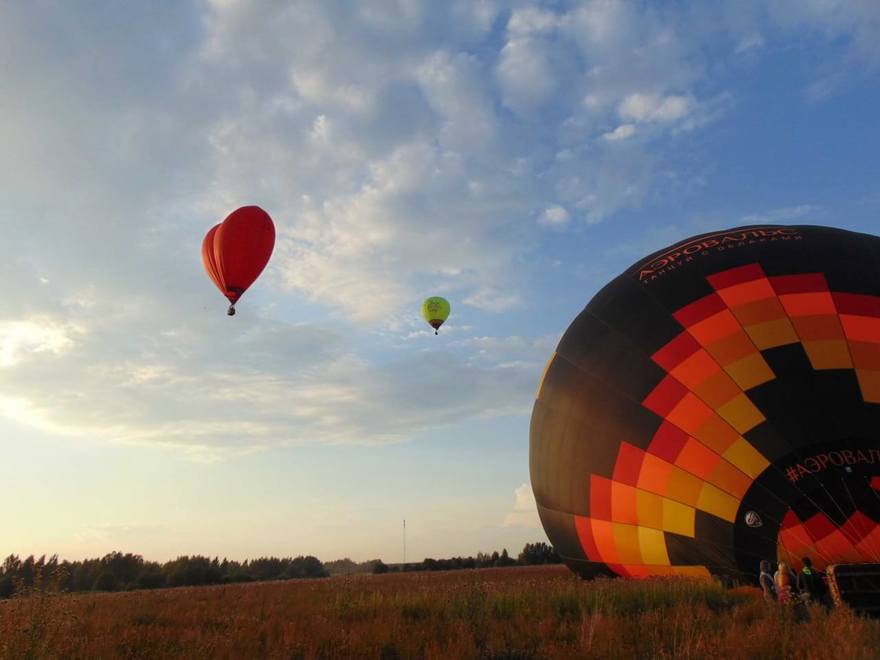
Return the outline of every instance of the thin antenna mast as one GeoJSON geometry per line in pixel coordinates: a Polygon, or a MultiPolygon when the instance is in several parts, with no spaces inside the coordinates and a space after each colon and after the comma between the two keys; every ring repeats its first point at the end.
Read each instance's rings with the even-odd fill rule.
{"type": "Polygon", "coordinates": [[[406,522],[404,518],[403,521],[403,567],[405,571],[406,559],[406,522]]]}

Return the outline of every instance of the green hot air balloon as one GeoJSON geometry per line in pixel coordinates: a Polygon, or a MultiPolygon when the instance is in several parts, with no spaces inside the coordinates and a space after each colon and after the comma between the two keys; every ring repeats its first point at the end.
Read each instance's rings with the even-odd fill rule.
{"type": "Polygon", "coordinates": [[[449,302],[444,297],[428,297],[422,304],[422,314],[424,318],[435,330],[435,335],[438,334],[439,327],[446,321],[449,316],[451,309],[449,302]]]}

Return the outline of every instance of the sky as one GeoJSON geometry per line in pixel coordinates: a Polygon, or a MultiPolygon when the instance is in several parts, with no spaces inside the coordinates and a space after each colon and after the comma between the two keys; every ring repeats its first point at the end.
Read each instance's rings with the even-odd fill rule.
{"type": "Polygon", "coordinates": [[[873,0],[781,0],[720,2],[427,0],[166,1],[146,2],[11,0],[0,4],[0,380],[0,555],[46,553],[76,560],[118,550],[160,561],[193,553],[240,559],[269,555],[402,561],[405,518],[407,560],[519,549],[527,542],[545,541],[528,484],[528,419],[542,368],[568,324],[602,286],[642,256],[692,234],[755,223],[816,224],[880,233],[880,4],[873,0]],[[252,204],[262,206],[274,219],[278,236],[272,260],[232,317],[201,266],[203,234],[235,208],[252,204]],[[453,314],[438,336],[420,319],[420,301],[431,294],[449,298],[453,314]]]}

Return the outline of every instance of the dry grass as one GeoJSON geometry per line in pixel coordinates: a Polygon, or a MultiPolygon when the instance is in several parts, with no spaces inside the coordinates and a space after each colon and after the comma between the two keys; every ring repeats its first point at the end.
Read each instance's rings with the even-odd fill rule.
{"type": "Polygon", "coordinates": [[[809,622],[797,622],[789,610],[764,604],[754,589],[726,590],[710,583],[675,579],[582,582],[562,567],[535,567],[434,573],[397,574],[108,594],[51,596],[38,594],[0,603],[0,657],[5,658],[401,658],[491,658],[495,659],[560,658],[880,658],[880,622],[860,620],[848,612],[811,609],[809,622]]]}

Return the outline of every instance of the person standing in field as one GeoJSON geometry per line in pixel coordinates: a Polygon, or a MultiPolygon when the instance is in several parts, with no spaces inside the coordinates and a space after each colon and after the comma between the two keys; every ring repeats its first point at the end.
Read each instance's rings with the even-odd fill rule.
{"type": "Polygon", "coordinates": [[[795,575],[785,562],[779,562],[777,571],[774,576],[774,582],[776,587],[777,597],[780,603],[790,604],[794,601],[797,579],[795,575]]]}
{"type": "Polygon", "coordinates": [[[798,575],[797,584],[799,591],[812,602],[824,602],[827,592],[824,573],[813,568],[811,559],[808,557],[802,557],[803,567],[798,575]]]}
{"type": "Polygon", "coordinates": [[[765,601],[770,602],[775,602],[777,598],[775,583],[774,579],[770,572],[771,568],[771,563],[767,560],[762,560],[760,563],[759,583],[762,590],[765,601]]]}

